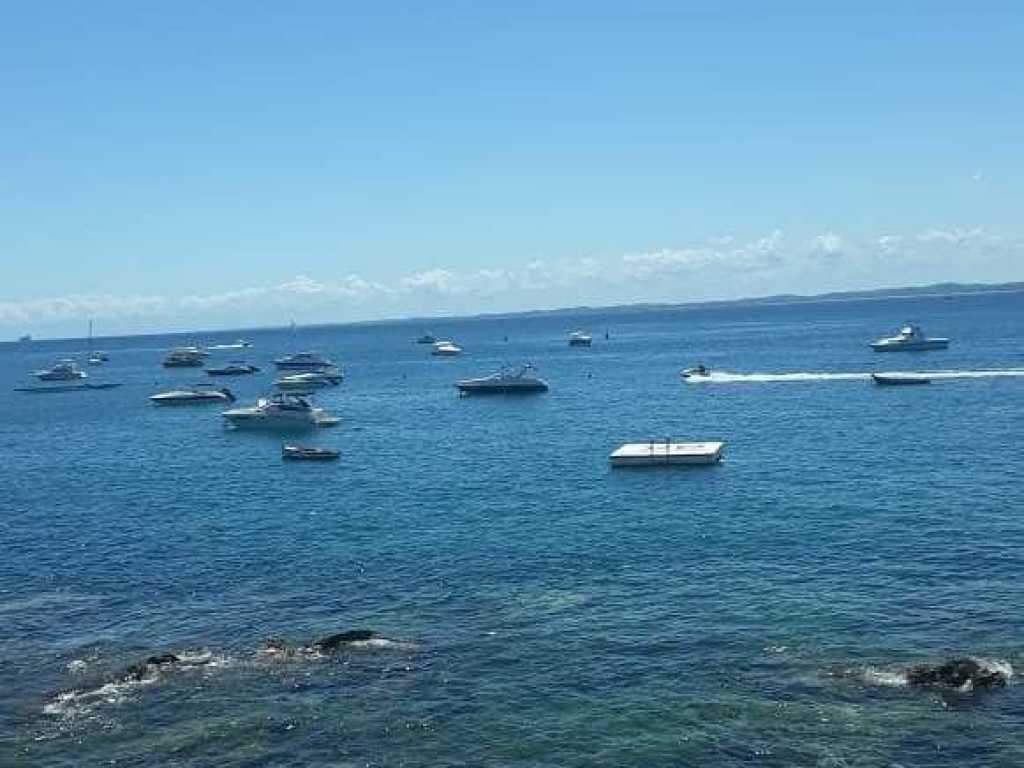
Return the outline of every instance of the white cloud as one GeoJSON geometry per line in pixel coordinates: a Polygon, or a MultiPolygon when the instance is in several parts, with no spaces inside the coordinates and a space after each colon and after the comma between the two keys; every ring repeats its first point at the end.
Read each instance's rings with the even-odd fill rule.
{"type": "Polygon", "coordinates": [[[812,251],[816,254],[829,257],[835,257],[843,250],[844,244],[843,238],[833,232],[829,232],[815,237],[812,242],[812,251]]]}
{"type": "Polygon", "coordinates": [[[964,229],[957,228],[945,229],[932,228],[921,233],[916,237],[920,242],[927,243],[947,243],[959,245],[974,241],[978,241],[986,236],[982,228],[964,229]]]}

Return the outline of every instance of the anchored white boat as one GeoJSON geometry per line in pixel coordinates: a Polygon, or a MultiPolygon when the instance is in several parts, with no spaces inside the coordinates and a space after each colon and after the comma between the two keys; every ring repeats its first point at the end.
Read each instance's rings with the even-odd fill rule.
{"type": "Polygon", "coordinates": [[[287,370],[299,370],[314,371],[327,369],[336,367],[333,362],[316,352],[307,351],[292,354],[276,359],[273,362],[278,369],[287,370]]]}
{"type": "Polygon", "coordinates": [[[462,348],[450,340],[443,340],[434,342],[431,354],[435,356],[456,356],[462,353],[462,348]]]}
{"type": "Polygon", "coordinates": [[[281,430],[305,430],[338,422],[329,416],[324,409],[315,407],[303,396],[285,393],[259,399],[255,405],[228,410],[221,414],[232,425],[239,428],[281,430]]]}
{"type": "Polygon", "coordinates": [[[297,460],[309,460],[313,461],[334,460],[340,458],[340,451],[333,449],[285,444],[282,448],[282,456],[284,459],[297,460]]]}
{"type": "Polygon", "coordinates": [[[230,343],[217,344],[210,347],[210,349],[217,350],[233,350],[250,348],[253,346],[251,342],[244,340],[237,340],[236,342],[230,343]]]}
{"type": "Polygon", "coordinates": [[[549,389],[547,382],[537,376],[532,366],[527,364],[516,368],[503,368],[497,372],[488,376],[459,381],[455,385],[462,394],[513,394],[543,392],[549,389]]]}
{"type": "Polygon", "coordinates": [[[233,402],[235,398],[232,392],[226,388],[217,389],[204,385],[198,385],[194,387],[180,388],[152,395],[148,398],[154,405],[188,405],[221,402],[233,402]]]}
{"type": "Polygon", "coordinates": [[[706,465],[721,462],[725,442],[672,443],[669,439],[653,442],[624,444],[609,456],[612,467],[631,466],[682,465],[706,465]]]}
{"type": "Polygon", "coordinates": [[[273,383],[281,390],[306,391],[340,385],[344,377],[342,372],[336,369],[328,369],[321,371],[312,371],[282,376],[273,383]]]}
{"type": "Polygon", "coordinates": [[[196,346],[188,346],[171,349],[162,362],[163,367],[201,367],[204,363],[204,359],[209,354],[203,349],[196,346]]]}
{"type": "Polygon", "coordinates": [[[569,333],[568,342],[569,346],[579,346],[590,347],[592,344],[592,336],[584,331],[577,330],[569,333]]]}
{"type": "Polygon", "coordinates": [[[949,346],[950,339],[940,337],[927,337],[919,325],[913,324],[908,324],[900,329],[899,333],[895,336],[880,339],[870,344],[872,349],[879,352],[890,351],[919,351],[945,349],[949,346]]]}
{"type": "Polygon", "coordinates": [[[49,369],[46,369],[33,372],[33,375],[41,381],[70,381],[88,378],[86,372],[82,371],[74,360],[67,358],[59,361],[49,369]]]}

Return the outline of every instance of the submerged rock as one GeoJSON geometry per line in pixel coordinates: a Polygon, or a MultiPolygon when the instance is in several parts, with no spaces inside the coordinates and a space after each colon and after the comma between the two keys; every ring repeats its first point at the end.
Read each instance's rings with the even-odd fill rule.
{"type": "Polygon", "coordinates": [[[988,668],[969,657],[951,660],[939,666],[931,666],[923,665],[911,668],[907,673],[907,680],[910,686],[927,687],[941,687],[968,690],[977,688],[1002,687],[1007,684],[1007,676],[1003,671],[988,668]]]}
{"type": "Polygon", "coordinates": [[[147,676],[153,667],[158,668],[165,665],[176,663],[180,661],[179,657],[170,653],[167,653],[156,656],[150,656],[143,662],[137,663],[130,666],[117,678],[123,681],[141,681],[147,676]]]}

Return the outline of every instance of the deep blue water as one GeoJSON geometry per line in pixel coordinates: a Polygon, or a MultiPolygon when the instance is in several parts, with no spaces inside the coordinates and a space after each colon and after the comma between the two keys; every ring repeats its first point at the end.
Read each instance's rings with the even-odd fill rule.
{"type": "MultiPolygon", "coordinates": [[[[312,439],[343,450],[337,464],[284,463],[278,437],[225,430],[217,407],[155,409],[145,398],[166,385],[200,379],[195,370],[163,370],[158,361],[182,336],[103,339],[112,360],[91,377],[125,383],[116,390],[43,396],[12,392],[30,371],[83,348],[82,341],[0,345],[0,765],[346,766],[350,765],[653,766],[1018,766],[1024,763],[1024,687],[949,695],[892,684],[904,667],[968,654],[1024,670],[1024,376],[955,376],[912,388],[879,388],[864,380],[820,376],[873,370],[1024,371],[1024,295],[1011,294],[435,322],[430,329],[465,345],[459,359],[435,359],[411,340],[426,329],[409,323],[252,332],[248,361],[266,365],[262,376],[229,381],[244,403],[268,390],[271,357],[313,347],[344,363],[346,382],[317,399],[344,422],[312,439]],[[606,457],[622,441],[663,437],[727,440],[727,460],[718,467],[612,471],[606,457]],[[456,398],[452,382],[518,360],[534,361],[552,391],[527,398],[456,398]],[[269,636],[300,642],[352,627],[369,627],[398,642],[320,658],[274,659],[258,653],[269,636]],[[955,341],[948,351],[878,356],[865,345],[910,317],[955,341]],[[146,684],[102,687],[129,663],[166,651],[194,660],[146,684]],[[683,384],[678,371],[701,360],[727,376],[702,384],[683,384]],[[593,349],[569,349],[564,335],[578,325],[595,331],[593,349]]],[[[198,335],[204,344],[234,340],[236,333],[198,335]]]]}

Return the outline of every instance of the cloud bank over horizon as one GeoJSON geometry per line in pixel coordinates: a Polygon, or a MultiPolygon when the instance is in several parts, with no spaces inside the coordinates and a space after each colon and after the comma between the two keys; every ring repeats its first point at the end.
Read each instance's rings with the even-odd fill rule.
{"type": "Polygon", "coordinates": [[[916,233],[885,233],[861,239],[829,230],[807,237],[788,235],[778,229],[748,240],[726,235],[687,245],[639,250],[612,256],[589,255],[553,260],[533,260],[518,266],[484,266],[468,269],[433,268],[374,281],[357,274],[311,276],[302,272],[283,282],[242,286],[233,290],[182,295],[138,294],[69,295],[13,301],[0,299],[0,326],[13,335],[29,332],[41,335],[80,335],[86,319],[95,319],[107,334],[225,328],[319,322],[343,322],[389,318],[519,311],[585,305],[722,300],[786,293],[812,293],[946,282],[1003,282],[1024,279],[1024,239],[1003,237],[980,228],[935,227],[916,233]]]}

